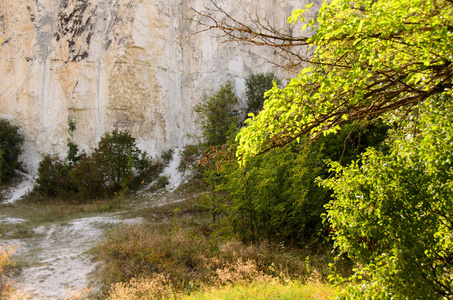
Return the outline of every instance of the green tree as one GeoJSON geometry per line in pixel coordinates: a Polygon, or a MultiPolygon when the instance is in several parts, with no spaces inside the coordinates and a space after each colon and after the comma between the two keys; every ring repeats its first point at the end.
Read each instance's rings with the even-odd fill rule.
{"type": "MultiPolygon", "coordinates": [[[[335,191],[335,199],[328,207],[328,214],[337,247],[359,263],[356,278],[360,283],[348,288],[346,299],[444,299],[452,297],[453,254],[452,250],[452,194],[453,181],[451,169],[452,122],[453,36],[453,2],[448,0],[398,0],[394,1],[372,0],[345,1],[334,0],[324,2],[316,21],[311,20],[305,25],[316,30],[315,35],[306,42],[313,47],[314,53],[309,65],[283,89],[275,86],[268,92],[263,111],[248,121],[249,125],[241,130],[237,138],[238,143],[237,154],[243,163],[249,163],[253,157],[307,136],[311,139],[337,131],[348,122],[378,117],[397,129],[388,143],[389,152],[370,150],[357,162],[345,168],[333,163],[338,176],[325,184],[335,191]],[[401,124],[406,122],[411,125],[410,130],[401,124]]],[[[295,22],[303,18],[303,10],[296,10],[288,21],[295,22]]]]}
{"type": "Polygon", "coordinates": [[[226,143],[229,135],[235,133],[238,123],[238,114],[234,107],[239,103],[232,84],[229,80],[227,83],[223,85],[211,95],[205,93],[203,94],[201,103],[195,106],[194,110],[197,115],[197,122],[201,123],[202,135],[205,146],[215,146],[222,145],[226,143]]]}
{"type": "Polygon", "coordinates": [[[264,95],[266,91],[267,91],[273,87],[273,82],[276,81],[278,85],[277,79],[273,73],[260,73],[258,74],[252,74],[246,78],[246,92],[248,112],[249,113],[257,114],[263,107],[263,104],[265,99],[264,95]]]}
{"type": "Polygon", "coordinates": [[[110,133],[105,133],[99,142],[97,147],[91,156],[97,169],[102,175],[102,179],[106,187],[112,194],[124,188],[128,188],[136,170],[141,170],[146,167],[147,167],[148,163],[145,156],[136,145],[135,140],[130,133],[115,130],[110,133]]]}
{"type": "Polygon", "coordinates": [[[13,177],[16,169],[20,167],[21,164],[18,157],[22,154],[22,147],[24,140],[22,135],[19,130],[19,127],[12,124],[8,121],[0,118],[0,149],[2,150],[1,163],[1,182],[7,181],[13,177]]]}
{"type": "Polygon", "coordinates": [[[425,103],[416,110],[421,119],[417,123],[409,122],[397,132],[389,144],[390,150],[388,155],[371,148],[362,156],[361,160],[347,167],[334,163],[337,174],[335,178],[325,181],[325,185],[335,191],[335,200],[328,205],[328,218],[335,233],[334,237],[336,246],[365,267],[357,269],[354,279],[357,286],[350,288],[349,293],[360,299],[367,299],[373,297],[377,299],[434,299],[449,298],[453,296],[453,194],[453,161],[451,152],[453,141],[453,98],[440,97],[425,103]],[[359,276],[370,279],[365,281],[359,280],[359,276]]]}
{"type": "Polygon", "coordinates": [[[332,190],[319,186],[316,178],[328,178],[332,173],[325,160],[330,159],[340,161],[347,165],[369,146],[378,146],[387,136],[388,126],[378,121],[373,122],[362,122],[359,126],[347,125],[337,134],[330,134],[305,147],[295,142],[282,149],[274,149],[255,158],[241,169],[234,159],[224,159],[234,155],[234,145],[225,146],[220,149],[211,149],[204,155],[210,159],[210,168],[204,169],[204,180],[209,183],[215,192],[210,193],[208,204],[214,216],[225,216],[223,229],[229,229],[240,238],[246,241],[255,241],[264,239],[299,247],[318,246],[329,239],[327,225],[323,225],[321,215],[326,212],[324,205],[331,200],[332,190]],[[218,158],[223,162],[215,164],[218,158]]]}
{"type": "MultiPolygon", "coordinates": [[[[441,93],[452,93],[453,66],[452,62],[453,34],[453,4],[449,0],[371,1],[367,0],[351,1],[332,0],[324,3],[316,20],[311,20],[303,27],[311,27],[317,31],[307,42],[315,50],[309,65],[283,89],[274,86],[267,94],[267,99],[260,114],[248,120],[249,126],[241,130],[237,138],[239,142],[237,154],[245,161],[257,154],[267,151],[271,148],[287,144],[308,134],[313,138],[323,133],[337,131],[339,126],[348,121],[359,120],[397,111],[401,113],[434,95],[441,93]]],[[[303,20],[303,10],[296,10],[289,21],[303,20]]]]}

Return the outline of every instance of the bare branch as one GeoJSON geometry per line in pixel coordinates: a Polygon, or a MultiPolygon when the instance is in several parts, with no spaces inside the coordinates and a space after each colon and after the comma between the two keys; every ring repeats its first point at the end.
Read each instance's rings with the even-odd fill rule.
{"type": "Polygon", "coordinates": [[[284,28],[277,28],[272,22],[257,15],[252,15],[246,8],[242,6],[242,11],[244,11],[247,17],[243,20],[226,11],[214,0],[210,0],[211,7],[205,7],[202,11],[191,7],[193,15],[188,17],[189,21],[196,25],[196,30],[192,35],[210,31],[215,37],[223,39],[225,41],[232,41],[244,43],[257,46],[263,46],[272,48],[278,56],[284,58],[286,68],[300,68],[301,65],[310,61],[311,54],[307,49],[309,36],[305,36],[301,35],[297,36],[292,35],[293,25],[289,25],[284,28]]]}

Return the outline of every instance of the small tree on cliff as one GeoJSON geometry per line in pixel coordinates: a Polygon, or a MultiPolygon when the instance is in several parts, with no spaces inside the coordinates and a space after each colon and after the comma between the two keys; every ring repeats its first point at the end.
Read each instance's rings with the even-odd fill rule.
{"type": "Polygon", "coordinates": [[[227,142],[228,136],[236,131],[238,122],[238,112],[234,109],[238,102],[232,83],[229,81],[223,85],[211,95],[205,93],[203,94],[201,103],[195,106],[194,110],[197,115],[197,121],[201,124],[203,141],[205,146],[216,146],[225,144],[227,142]]]}
{"type": "Polygon", "coordinates": [[[273,87],[273,82],[276,81],[278,85],[277,79],[273,73],[261,73],[257,74],[252,74],[246,78],[246,95],[247,99],[248,113],[252,113],[256,114],[263,108],[264,100],[265,100],[264,93],[273,87]]]}

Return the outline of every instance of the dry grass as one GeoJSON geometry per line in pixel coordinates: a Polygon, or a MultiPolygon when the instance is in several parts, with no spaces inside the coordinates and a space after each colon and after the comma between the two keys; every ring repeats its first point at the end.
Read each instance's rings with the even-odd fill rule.
{"type": "Polygon", "coordinates": [[[322,300],[333,299],[336,294],[336,289],[329,285],[321,282],[307,283],[304,284],[299,281],[290,281],[284,282],[274,279],[264,281],[260,280],[256,280],[250,283],[244,284],[233,284],[225,286],[213,287],[205,291],[198,292],[191,295],[182,296],[180,299],[185,300],[200,300],[245,299],[264,300],[271,299],[275,300],[279,299],[294,300],[292,299],[305,300],[322,300]]]}
{"type": "Polygon", "coordinates": [[[106,299],[113,300],[124,300],[147,299],[151,300],[160,299],[176,299],[191,300],[214,299],[218,300],[223,299],[301,299],[309,299],[318,300],[331,299],[336,295],[337,291],[334,287],[324,283],[316,275],[303,283],[301,281],[278,278],[270,276],[259,270],[258,266],[252,261],[245,261],[239,258],[235,264],[216,270],[209,285],[205,285],[193,293],[189,295],[180,291],[173,286],[169,277],[161,274],[155,274],[150,277],[133,278],[127,283],[119,283],[112,285],[109,295],[106,299]]]}
{"type": "MultiPolygon", "coordinates": [[[[311,252],[291,249],[265,242],[254,244],[247,244],[235,239],[223,239],[213,228],[210,216],[197,209],[195,202],[189,202],[148,210],[146,214],[149,223],[129,226],[124,225],[109,233],[104,241],[98,245],[97,252],[100,260],[104,262],[101,272],[101,277],[106,287],[105,292],[107,299],[178,299],[190,294],[235,289],[255,289],[268,283],[277,294],[290,287],[297,292],[316,289],[318,294],[331,294],[331,287],[323,283],[323,278],[329,274],[328,263],[329,257],[325,255],[315,255],[311,252]]],[[[328,299],[321,295],[320,298],[305,298],[308,299],[328,299]]]]}
{"type": "Polygon", "coordinates": [[[150,276],[154,274],[167,274],[170,278],[172,284],[181,289],[187,288],[189,282],[198,282],[211,267],[207,260],[209,250],[206,240],[181,228],[168,230],[168,224],[161,229],[151,226],[142,224],[135,226],[122,226],[110,234],[104,242],[99,245],[99,258],[105,262],[102,272],[103,282],[108,285],[120,282],[125,282],[142,275],[150,276]]]}
{"type": "Polygon", "coordinates": [[[138,279],[133,278],[127,283],[117,283],[113,285],[109,295],[107,299],[114,300],[132,300],[141,299],[145,300],[164,299],[170,299],[176,297],[173,286],[166,275],[156,274],[150,277],[142,277],[138,279]]]}
{"type": "Polygon", "coordinates": [[[10,268],[14,267],[15,263],[10,257],[16,252],[17,247],[13,246],[8,246],[4,247],[0,247],[0,299],[8,299],[12,290],[10,281],[9,283],[6,274],[10,268]]]}

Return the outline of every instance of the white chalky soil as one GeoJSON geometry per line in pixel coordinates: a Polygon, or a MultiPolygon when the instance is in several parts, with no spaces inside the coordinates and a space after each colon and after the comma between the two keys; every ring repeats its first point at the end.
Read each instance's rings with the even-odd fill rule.
{"type": "MultiPolygon", "coordinates": [[[[142,222],[143,218],[121,219],[118,214],[106,213],[97,216],[75,219],[65,223],[57,223],[38,227],[34,229],[35,235],[31,238],[17,240],[7,239],[0,241],[0,245],[18,245],[18,249],[15,255],[16,260],[26,262],[25,266],[21,268],[21,274],[16,278],[12,278],[14,288],[18,291],[16,299],[55,299],[67,297],[80,290],[87,288],[99,288],[99,282],[95,281],[94,273],[97,267],[89,250],[102,240],[106,231],[120,224],[136,224],[142,222]]],[[[168,191],[174,191],[184,180],[184,176],[177,171],[180,160],[179,149],[175,149],[173,157],[162,175],[169,177],[168,191]]],[[[26,179],[16,187],[6,193],[4,203],[13,203],[20,200],[22,196],[32,189],[34,182],[32,177],[24,175],[26,179]]],[[[155,200],[145,205],[159,206],[186,200],[169,197],[165,199],[155,200]]],[[[29,221],[23,219],[13,218],[0,214],[0,224],[4,223],[17,224],[29,221]]]]}
{"type": "Polygon", "coordinates": [[[90,275],[95,271],[96,265],[87,251],[93,247],[104,235],[106,226],[122,223],[130,224],[142,222],[140,218],[120,220],[117,216],[110,214],[109,215],[90,217],[73,220],[66,224],[55,224],[47,226],[41,226],[35,229],[36,236],[30,239],[20,240],[5,240],[9,245],[18,243],[19,247],[15,257],[26,261],[28,266],[24,267],[19,277],[13,279],[15,288],[18,290],[18,294],[26,294],[32,299],[56,299],[68,296],[71,292],[90,287],[90,275]]]}

